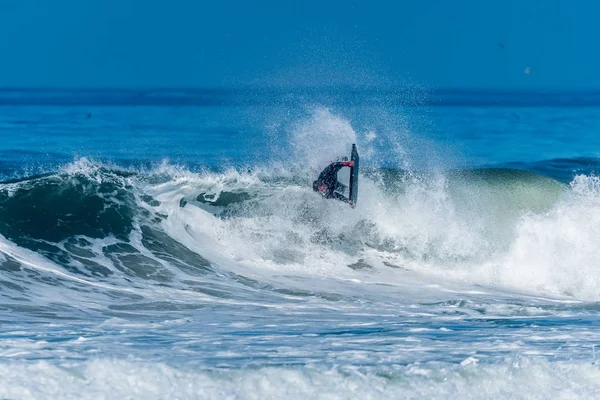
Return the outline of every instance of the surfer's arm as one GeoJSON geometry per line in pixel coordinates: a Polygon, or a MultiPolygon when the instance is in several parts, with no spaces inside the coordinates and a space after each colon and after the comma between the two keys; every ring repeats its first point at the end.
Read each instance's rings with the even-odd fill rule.
{"type": "Polygon", "coordinates": [[[337,162],[331,163],[328,167],[333,173],[337,173],[341,168],[346,167],[353,167],[355,162],[351,161],[339,161],[337,162]]]}
{"type": "Polygon", "coordinates": [[[351,205],[353,207],[355,207],[355,204],[348,198],[337,192],[334,192],[332,196],[333,197],[336,199],[344,202],[351,205]]]}
{"type": "Polygon", "coordinates": [[[338,172],[344,167],[354,167],[354,161],[346,161],[344,162],[336,162],[332,163],[325,168],[320,174],[318,178],[319,181],[324,181],[326,182],[332,179],[334,179],[338,172]]]}

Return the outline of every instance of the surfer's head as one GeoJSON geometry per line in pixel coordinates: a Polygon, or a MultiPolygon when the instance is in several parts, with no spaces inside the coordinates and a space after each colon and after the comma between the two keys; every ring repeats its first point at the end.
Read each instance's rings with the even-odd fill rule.
{"type": "Polygon", "coordinates": [[[329,186],[323,181],[321,181],[317,180],[313,182],[313,190],[322,194],[326,194],[328,192],[329,186]]]}

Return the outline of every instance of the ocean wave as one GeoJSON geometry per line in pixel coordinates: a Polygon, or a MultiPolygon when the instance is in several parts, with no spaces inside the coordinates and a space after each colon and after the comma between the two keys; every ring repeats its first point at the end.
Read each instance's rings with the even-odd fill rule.
{"type": "Polygon", "coordinates": [[[144,298],[155,284],[194,292],[192,281],[226,282],[234,277],[251,277],[284,289],[290,282],[274,278],[274,274],[350,279],[387,275],[389,283],[400,282],[407,271],[426,280],[433,277],[442,283],[453,282],[596,300],[596,273],[595,226],[588,221],[600,213],[596,177],[578,176],[569,187],[535,173],[504,169],[480,169],[427,174],[387,169],[367,169],[361,179],[361,197],[356,210],[338,202],[324,200],[310,190],[310,176],[283,168],[192,172],[183,167],[164,163],[151,169],[125,169],[81,159],[52,174],[0,184],[0,232],[4,244],[2,268],[17,281],[15,270],[34,268],[43,260],[53,266],[31,280],[44,281],[49,270],[60,271],[73,281],[100,282],[113,289],[136,287],[144,298]]]}

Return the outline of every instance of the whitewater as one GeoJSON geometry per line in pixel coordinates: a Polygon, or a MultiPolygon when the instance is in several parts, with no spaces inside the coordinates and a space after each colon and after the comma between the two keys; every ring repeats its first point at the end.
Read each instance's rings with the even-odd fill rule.
{"type": "MultiPolygon", "coordinates": [[[[484,107],[449,104],[404,105],[301,101],[238,101],[222,104],[123,104],[80,93],[54,94],[48,105],[30,93],[1,95],[0,132],[5,139],[0,148],[0,397],[26,399],[57,398],[217,398],[246,399],[285,398],[527,399],[600,397],[600,367],[597,356],[600,331],[600,178],[596,176],[595,127],[600,115],[595,107],[484,107]],[[360,195],[356,209],[313,193],[311,182],[327,163],[348,153],[353,142],[361,153],[360,195]],[[63,96],[74,104],[55,104],[63,96]],[[17,97],[19,105],[4,104],[17,97]]],[[[172,102],[180,95],[159,93],[172,102]]]]}

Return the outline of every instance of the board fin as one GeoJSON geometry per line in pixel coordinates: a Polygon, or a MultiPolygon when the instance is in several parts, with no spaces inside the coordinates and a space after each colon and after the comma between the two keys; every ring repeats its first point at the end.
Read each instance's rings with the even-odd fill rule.
{"type": "Polygon", "coordinates": [[[351,168],[350,174],[349,191],[349,198],[352,204],[356,205],[358,193],[358,185],[359,163],[359,156],[357,151],[356,144],[352,144],[351,161],[355,164],[351,168]]]}

